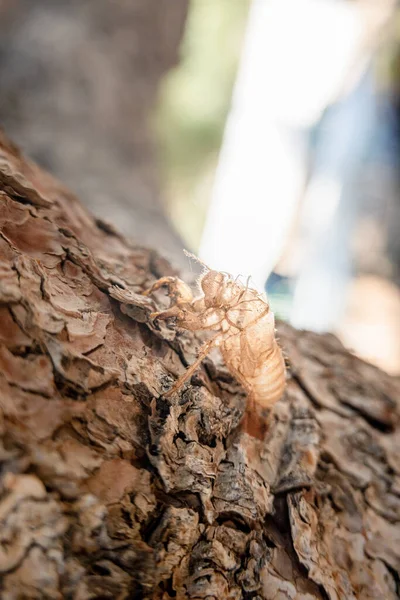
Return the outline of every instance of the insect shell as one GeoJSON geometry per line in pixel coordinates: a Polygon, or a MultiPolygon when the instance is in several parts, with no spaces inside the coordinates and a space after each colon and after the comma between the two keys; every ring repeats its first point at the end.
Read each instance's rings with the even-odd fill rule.
{"type": "Polygon", "coordinates": [[[228,276],[215,271],[208,271],[201,281],[201,287],[204,293],[205,304],[211,309],[222,310],[224,314],[221,323],[221,339],[219,343],[220,349],[227,367],[247,391],[249,409],[253,403],[263,407],[270,407],[282,396],[286,383],[285,361],[275,336],[275,320],[267,302],[257,291],[241,284],[228,276]]]}
{"type": "Polygon", "coordinates": [[[201,295],[195,299],[189,286],[176,277],[165,277],[155,282],[147,294],[151,293],[162,286],[167,286],[171,302],[170,309],[152,314],[153,319],[167,319],[174,316],[178,326],[192,331],[203,330],[215,331],[216,335],[202,346],[197,359],[176,382],[166,395],[170,395],[179,389],[192,374],[213,347],[218,346],[228,369],[248,393],[248,410],[257,405],[270,408],[283,394],[286,380],[284,358],[275,337],[275,321],[266,299],[255,290],[222,272],[211,270],[207,268],[199,281],[201,295]]]}

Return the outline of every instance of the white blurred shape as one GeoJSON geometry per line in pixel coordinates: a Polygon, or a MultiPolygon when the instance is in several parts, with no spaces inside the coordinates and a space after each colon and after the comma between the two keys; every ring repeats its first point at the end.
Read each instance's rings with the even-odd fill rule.
{"type": "Polygon", "coordinates": [[[325,175],[322,175],[312,180],[307,190],[303,206],[303,211],[306,216],[307,223],[311,234],[318,231],[323,233],[330,225],[337,209],[340,201],[342,187],[339,181],[325,175]]]}
{"type": "Polygon", "coordinates": [[[261,289],[280,256],[293,219],[306,177],[306,148],[303,128],[309,127],[319,118],[327,103],[337,95],[350,65],[354,60],[362,30],[354,3],[337,0],[253,0],[243,52],[233,97],[233,104],[227,123],[211,202],[199,252],[201,258],[214,268],[234,273],[252,274],[255,285],[261,289]]]}

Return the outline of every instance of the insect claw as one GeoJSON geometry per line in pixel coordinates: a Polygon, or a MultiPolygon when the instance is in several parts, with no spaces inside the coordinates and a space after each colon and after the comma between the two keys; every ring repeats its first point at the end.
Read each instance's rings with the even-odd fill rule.
{"type": "Polygon", "coordinates": [[[149,317],[152,322],[159,327],[159,326],[157,322],[160,318],[162,318],[164,311],[156,311],[158,312],[154,312],[150,313],[149,317]]]}

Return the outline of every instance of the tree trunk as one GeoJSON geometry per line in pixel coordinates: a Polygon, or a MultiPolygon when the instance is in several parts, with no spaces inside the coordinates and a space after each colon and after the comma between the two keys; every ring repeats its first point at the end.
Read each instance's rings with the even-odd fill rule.
{"type": "Polygon", "coordinates": [[[400,543],[400,441],[398,425],[398,382],[348,353],[333,336],[298,332],[285,325],[280,326],[281,343],[290,359],[290,378],[286,394],[269,415],[265,440],[254,439],[238,428],[246,398],[217,356],[207,360],[188,385],[170,400],[161,396],[194,358],[200,337],[163,325],[158,331],[148,319],[155,302],[142,294],[156,277],[173,273],[167,262],[155,251],[135,247],[116,232],[93,219],[67,190],[24,158],[3,136],[0,140],[0,304],[0,376],[1,436],[0,554],[1,598],[8,600],[29,598],[118,599],[315,599],[393,599],[399,597],[400,543]]]}
{"type": "Polygon", "coordinates": [[[16,1],[0,0],[0,121],[8,134],[35,160],[62,180],[69,183],[84,203],[100,217],[111,221],[141,244],[154,245],[154,239],[161,243],[167,255],[179,265],[184,266],[188,263],[182,253],[182,241],[169,225],[162,206],[155,147],[150,122],[162,77],[176,64],[189,0],[84,0],[55,1],[51,0],[20,0],[16,1]]]}

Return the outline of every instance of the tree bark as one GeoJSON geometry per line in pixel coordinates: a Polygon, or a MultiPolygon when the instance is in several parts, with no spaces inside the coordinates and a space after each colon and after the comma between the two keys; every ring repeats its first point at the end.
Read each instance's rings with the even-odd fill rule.
{"type": "Polygon", "coordinates": [[[265,440],[254,439],[238,428],[245,406],[245,395],[216,355],[207,360],[185,388],[168,401],[161,396],[193,360],[200,342],[199,337],[164,324],[157,330],[148,317],[157,305],[142,293],[157,277],[174,273],[158,252],[137,247],[89,215],[73,195],[21,155],[3,136],[0,140],[0,404],[1,408],[0,595],[6,600],[32,598],[115,599],[229,599],[233,600],[392,599],[399,597],[400,543],[400,481],[398,412],[399,382],[348,353],[334,337],[295,331],[287,325],[279,326],[280,340],[290,360],[290,376],[286,394],[265,417],[268,423],[265,440]]]}

